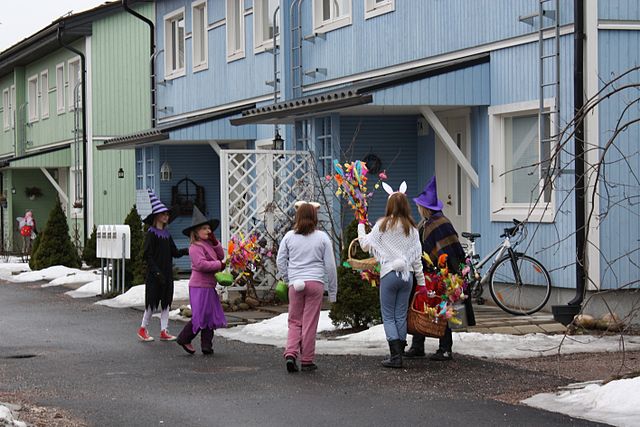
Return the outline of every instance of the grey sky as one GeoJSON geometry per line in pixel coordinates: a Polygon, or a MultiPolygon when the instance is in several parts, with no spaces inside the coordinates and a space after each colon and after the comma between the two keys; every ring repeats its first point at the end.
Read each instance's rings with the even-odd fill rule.
{"type": "Polygon", "coordinates": [[[98,5],[105,3],[105,0],[0,0],[0,52],[5,50],[20,41],[26,38],[42,29],[58,18],[72,10],[75,13],[90,9],[98,5]]]}

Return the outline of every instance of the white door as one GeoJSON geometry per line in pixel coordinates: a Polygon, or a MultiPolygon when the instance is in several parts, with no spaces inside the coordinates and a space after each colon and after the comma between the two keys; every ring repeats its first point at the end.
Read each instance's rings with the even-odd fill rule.
{"type": "MultiPolygon", "coordinates": [[[[435,153],[435,170],[437,182],[438,198],[444,202],[443,213],[451,221],[457,232],[470,231],[470,194],[469,181],[464,171],[447,149],[441,139],[436,136],[435,153]]],[[[456,145],[469,159],[468,122],[468,116],[452,116],[441,118],[443,124],[456,145]]]]}

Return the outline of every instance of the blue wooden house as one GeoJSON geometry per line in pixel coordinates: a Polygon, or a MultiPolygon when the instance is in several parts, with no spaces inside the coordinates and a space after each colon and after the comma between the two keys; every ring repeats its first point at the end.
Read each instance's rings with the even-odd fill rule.
{"type": "MultiPolygon", "coordinates": [[[[623,167],[607,167],[606,178],[617,185],[596,184],[589,171],[585,180],[586,192],[599,187],[598,197],[575,201],[576,167],[574,145],[557,135],[573,120],[577,97],[588,101],[609,81],[640,62],[640,5],[637,1],[457,0],[168,0],[155,2],[155,128],[107,142],[103,148],[136,147],[137,189],[156,188],[163,200],[172,203],[186,197],[194,204],[193,191],[200,189],[199,202],[211,216],[221,216],[228,231],[234,211],[260,206],[264,200],[249,191],[234,199],[229,189],[253,188],[269,162],[248,172],[232,160],[274,145],[283,136],[285,151],[311,153],[319,176],[332,172],[332,160],[366,159],[388,174],[391,186],[407,181],[410,195],[417,195],[431,176],[437,176],[439,197],[445,202],[445,213],[459,230],[482,232],[478,251],[483,254],[498,243],[498,236],[514,217],[530,223],[526,249],[550,270],[555,289],[549,304],[563,304],[572,297],[581,276],[576,274],[576,263],[584,263],[588,290],[637,287],[640,261],[640,210],[637,203],[640,186],[635,175],[623,167]],[[587,245],[577,244],[575,236],[586,230],[587,245]],[[600,198],[606,186],[607,200],[600,198]]],[[[628,99],[616,95],[584,117],[585,163],[595,165],[628,99]]],[[[631,143],[640,137],[637,123],[619,136],[617,156],[625,157],[631,170],[640,166],[638,151],[631,143]]],[[[385,199],[379,196],[371,208],[372,218],[382,215],[385,199]]],[[[188,222],[186,214],[172,225],[176,232],[188,222]]],[[[620,82],[638,82],[638,70],[620,82]]],[[[625,110],[638,116],[637,102],[625,110]]]]}

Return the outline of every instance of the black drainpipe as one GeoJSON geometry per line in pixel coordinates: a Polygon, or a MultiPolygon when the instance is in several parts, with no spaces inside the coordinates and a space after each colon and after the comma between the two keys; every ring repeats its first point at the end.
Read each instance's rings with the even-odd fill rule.
{"type": "Polygon", "coordinates": [[[82,147],[83,159],[83,199],[83,229],[84,233],[83,238],[83,244],[86,244],[86,240],[88,239],[88,211],[87,202],[88,198],[87,177],[87,142],[86,125],[87,121],[86,114],[86,59],[84,53],[68,45],[63,41],[62,34],[64,30],[64,20],[58,24],[57,37],[59,44],[63,47],[78,55],[81,59],[82,101],[82,139],[83,143],[82,147]]]}
{"type": "MultiPolygon", "coordinates": [[[[585,221],[585,198],[584,159],[584,120],[580,119],[576,124],[574,139],[575,163],[575,214],[576,236],[576,296],[567,304],[580,306],[584,298],[586,277],[585,272],[586,268],[585,257],[585,238],[586,234],[585,221]]],[[[574,42],[575,57],[574,62],[574,113],[581,111],[584,103],[584,67],[583,63],[584,47],[584,0],[574,0],[574,7],[575,25],[574,42]]]]}
{"type": "MultiPolygon", "coordinates": [[[[5,253],[4,228],[4,212],[5,208],[0,206],[0,250],[4,253],[5,253]]],[[[4,195],[4,175],[1,171],[0,174],[0,195],[4,195]]]]}
{"type": "Polygon", "coordinates": [[[155,30],[154,23],[150,20],[129,7],[126,0],[122,0],[123,9],[129,13],[148,24],[150,28],[150,55],[151,77],[151,127],[156,128],[156,110],[155,108],[156,104],[155,73],[155,30]]]}

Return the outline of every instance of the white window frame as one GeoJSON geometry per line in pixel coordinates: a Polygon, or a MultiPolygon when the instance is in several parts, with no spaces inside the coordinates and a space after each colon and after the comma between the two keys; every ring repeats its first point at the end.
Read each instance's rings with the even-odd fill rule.
{"type": "Polygon", "coordinates": [[[56,103],[57,101],[56,109],[58,115],[65,113],[66,109],[65,100],[65,86],[64,63],[56,64],[56,103]]]}
{"type": "Polygon", "coordinates": [[[72,218],[79,218],[79,219],[84,217],[84,209],[77,209],[73,207],[74,203],[78,200],[82,201],[83,205],[88,202],[87,201],[83,193],[83,169],[81,166],[77,168],[73,166],[69,168],[69,204],[72,218]],[[77,174],[80,184],[80,194],[76,194],[76,176],[77,174]]]}
{"type": "MultiPolygon", "coordinates": [[[[172,28],[173,22],[179,22],[181,18],[184,26],[186,25],[185,8],[183,7],[164,16],[164,38],[165,50],[164,54],[165,60],[165,79],[169,80],[184,76],[186,73],[186,53],[185,49],[186,45],[186,27],[181,41],[179,37],[177,33],[175,39],[172,36],[172,28]],[[175,44],[181,42],[183,47],[182,58],[183,67],[180,67],[174,64],[172,52],[175,46],[175,44]]],[[[179,65],[179,51],[176,51],[176,59],[179,65]]]]}
{"type": "MultiPolygon", "coordinates": [[[[505,203],[505,190],[506,182],[504,174],[506,169],[505,148],[504,119],[513,117],[537,114],[539,106],[539,100],[526,102],[493,106],[489,108],[489,142],[490,152],[489,161],[491,212],[491,221],[502,222],[511,222],[513,218],[522,220],[528,217],[528,221],[549,223],[554,221],[555,213],[555,189],[551,191],[549,203],[545,203],[540,199],[534,207],[535,200],[530,203],[505,203]]],[[[553,106],[553,99],[547,99],[544,103],[545,109],[549,111],[553,106]]],[[[554,152],[556,142],[551,142],[550,153],[554,152]]],[[[554,114],[550,118],[550,126],[557,118],[554,114]]]]}
{"type": "Polygon", "coordinates": [[[11,126],[11,114],[10,93],[9,88],[4,89],[2,94],[3,110],[3,130],[6,131],[10,130],[11,126]]]}
{"type": "Polygon", "coordinates": [[[331,12],[331,18],[325,21],[323,19],[323,0],[313,0],[313,15],[314,31],[318,33],[324,33],[353,24],[352,23],[352,0],[347,0],[348,9],[347,13],[339,17],[334,16],[335,9],[333,3],[330,4],[331,12]]]}
{"type": "Polygon", "coordinates": [[[200,0],[192,3],[192,56],[192,62],[193,72],[201,71],[208,68],[208,8],[206,0],[200,0]],[[196,28],[200,25],[196,18],[201,12],[203,16],[202,28],[196,28]],[[203,46],[204,57],[199,59],[200,46],[203,46]]]}
{"type": "Polygon", "coordinates": [[[39,94],[40,100],[39,104],[40,110],[40,115],[41,119],[49,118],[50,113],[49,108],[50,108],[49,101],[49,87],[48,70],[45,70],[40,73],[40,81],[39,94]]]}
{"type": "Polygon", "coordinates": [[[39,80],[37,74],[28,78],[27,83],[27,103],[28,119],[28,123],[33,123],[39,120],[38,101],[38,91],[39,80]]]}
{"type": "MultiPolygon", "coordinates": [[[[77,56],[72,58],[67,61],[67,86],[68,90],[67,99],[69,100],[68,107],[68,111],[73,111],[75,107],[75,103],[74,92],[76,84],[82,81],[82,72],[80,58],[81,57],[77,56]],[[77,67],[78,72],[74,75],[73,70],[77,67]]],[[[78,100],[77,98],[79,109],[82,105],[82,87],[81,83],[78,87],[78,100]]]]}
{"type": "Polygon", "coordinates": [[[15,130],[16,118],[16,112],[17,110],[16,105],[17,101],[16,94],[16,88],[15,84],[14,84],[10,86],[10,100],[11,122],[11,128],[15,130]]]}
{"type": "Polygon", "coordinates": [[[228,63],[245,57],[245,43],[244,6],[244,0],[225,0],[225,11],[227,47],[227,61],[228,63]],[[236,18],[240,28],[239,29],[238,33],[240,37],[239,43],[237,43],[235,37],[236,23],[236,18]],[[230,6],[235,3],[238,8],[237,16],[231,8],[230,6]],[[235,49],[236,43],[241,47],[239,49],[235,49]]]}
{"type": "MultiPolygon", "coordinates": [[[[254,25],[254,53],[260,53],[272,48],[273,46],[273,37],[264,38],[265,29],[263,23],[268,22],[270,26],[272,23],[273,15],[269,10],[269,1],[276,1],[277,6],[277,0],[254,0],[254,9],[253,13],[254,25]]],[[[276,28],[273,30],[279,32],[280,22],[280,12],[279,10],[276,19],[276,28]]],[[[279,33],[276,36],[276,43],[278,43],[279,37],[279,33]]]]}
{"type": "Polygon", "coordinates": [[[384,0],[380,1],[374,0],[364,0],[365,4],[365,20],[388,13],[395,11],[395,0],[384,0]]]}

